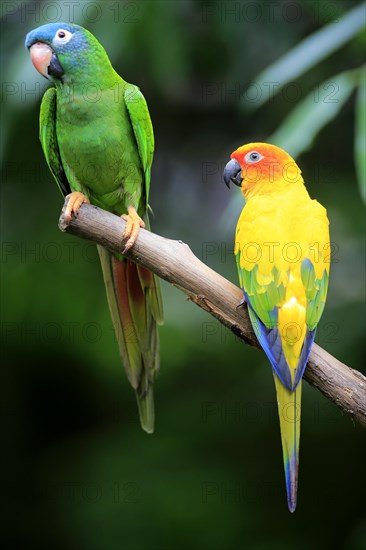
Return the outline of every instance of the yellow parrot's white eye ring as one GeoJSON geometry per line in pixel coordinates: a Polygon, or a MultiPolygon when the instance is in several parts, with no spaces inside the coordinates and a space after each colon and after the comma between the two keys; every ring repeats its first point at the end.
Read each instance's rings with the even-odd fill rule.
{"type": "Polygon", "coordinates": [[[55,45],[63,45],[69,42],[73,35],[74,34],[65,29],[58,29],[53,39],[52,44],[55,45]]]}
{"type": "Polygon", "coordinates": [[[244,159],[248,164],[252,164],[260,161],[263,157],[259,152],[255,151],[250,151],[245,155],[244,159]]]}

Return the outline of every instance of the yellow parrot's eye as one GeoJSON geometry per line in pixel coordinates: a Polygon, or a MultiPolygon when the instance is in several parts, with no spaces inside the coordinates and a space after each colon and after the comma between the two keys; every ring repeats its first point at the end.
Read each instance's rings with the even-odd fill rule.
{"type": "Polygon", "coordinates": [[[255,151],[251,151],[245,155],[245,161],[250,164],[253,163],[255,163],[261,160],[263,157],[259,152],[255,151]]]}

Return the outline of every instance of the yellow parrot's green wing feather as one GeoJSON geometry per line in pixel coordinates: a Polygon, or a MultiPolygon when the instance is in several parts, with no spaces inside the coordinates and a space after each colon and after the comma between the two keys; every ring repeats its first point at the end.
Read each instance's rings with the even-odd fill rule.
{"type": "Polygon", "coordinates": [[[146,208],[148,205],[151,175],[151,168],[154,150],[154,137],[153,128],[147,104],[145,99],[139,88],[135,85],[129,84],[126,88],[124,94],[124,99],[128,112],[136,141],[142,166],[145,176],[146,208]]]}
{"type": "Polygon", "coordinates": [[[48,165],[53,176],[57,183],[61,193],[65,196],[71,192],[71,190],[63,168],[59,150],[56,132],[56,88],[49,88],[45,93],[42,99],[40,110],[40,139],[43,151],[48,165]]]}
{"type": "Polygon", "coordinates": [[[311,330],[315,330],[318,324],[324,309],[326,298],[328,285],[329,273],[328,269],[324,269],[322,276],[317,279],[313,262],[307,258],[302,261],[301,268],[301,276],[304,286],[307,300],[306,319],[306,323],[310,331],[311,330]]]}
{"type": "MultiPolygon", "coordinates": [[[[278,308],[283,305],[285,297],[285,289],[289,274],[287,265],[278,265],[272,258],[273,253],[270,249],[271,244],[268,238],[264,238],[264,244],[262,234],[266,232],[257,228],[261,224],[256,222],[256,212],[245,206],[237,226],[235,253],[240,284],[246,300],[252,309],[267,329],[272,329],[278,322],[278,308]],[[251,235],[250,243],[246,238],[249,234],[251,235]]],[[[261,218],[260,223],[265,224],[265,218],[261,218]]],[[[274,234],[274,242],[280,239],[274,234]]]]}
{"type": "Polygon", "coordinates": [[[254,331],[260,344],[266,353],[271,363],[273,368],[284,385],[289,389],[293,389],[293,380],[292,375],[284,355],[282,343],[278,327],[278,309],[284,302],[286,289],[283,283],[283,277],[279,276],[278,269],[274,266],[268,277],[268,282],[264,284],[258,271],[258,264],[252,270],[248,270],[240,266],[240,252],[237,255],[237,262],[240,282],[245,299],[248,305],[248,311],[254,331]]]}
{"type": "Polygon", "coordinates": [[[304,215],[305,219],[312,221],[308,225],[306,238],[307,238],[308,247],[301,264],[301,279],[304,286],[306,298],[306,323],[309,330],[315,330],[318,324],[324,309],[327,293],[329,277],[331,249],[329,234],[329,223],[326,210],[322,205],[315,200],[309,203],[306,211],[304,215]]]}

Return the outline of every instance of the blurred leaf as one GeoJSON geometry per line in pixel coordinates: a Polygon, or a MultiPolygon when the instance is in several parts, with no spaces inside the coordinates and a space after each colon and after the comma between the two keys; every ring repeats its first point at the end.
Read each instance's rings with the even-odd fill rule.
{"type": "Polygon", "coordinates": [[[358,89],[356,102],[355,123],[355,137],[354,150],[356,170],[361,196],[364,202],[366,202],[366,74],[364,70],[362,72],[362,82],[358,89]]]}
{"type": "Polygon", "coordinates": [[[354,77],[359,74],[359,70],[343,72],[324,82],[314,90],[290,112],[278,129],[268,138],[268,141],[282,148],[295,158],[305,151],[309,149],[313,141],[322,128],[332,120],[337,115],[357,84],[357,78],[354,77]]]}
{"type": "MultiPolygon", "coordinates": [[[[256,87],[262,90],[265,89],[265,85],[270,83],[275,85],[271,93],[263,94],[254,102],[244,102],[243,97],[241,102],[242,107],[253,110],[258,108],[274,95],[279,92],[287,83],[297,78],[342,46],[357,34],[365,26],[365,4],[363,3],[347,13],[336,22],[332,22],[314,33],[301,42],[278,60],[263,71],[254,80],[256,87]]],[[[242,96],[246,97],[247,91],[242,96]]]]}

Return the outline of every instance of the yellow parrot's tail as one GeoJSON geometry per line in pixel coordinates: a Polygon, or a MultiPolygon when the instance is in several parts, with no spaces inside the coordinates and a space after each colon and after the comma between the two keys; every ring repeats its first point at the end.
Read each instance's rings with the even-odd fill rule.
{"type": "Polygon", "coordinates": [[[285,472],[286,484],[288,507],[291,512],[295,512],[297,501],[298,470],[299,462],[300,421],[301,419],[301,390],[302,382],[300,381],[294,392],[286,389],[274,371],[274,377],[277,395],[278,411],[279,415],[284,466],[285,472]]]}

